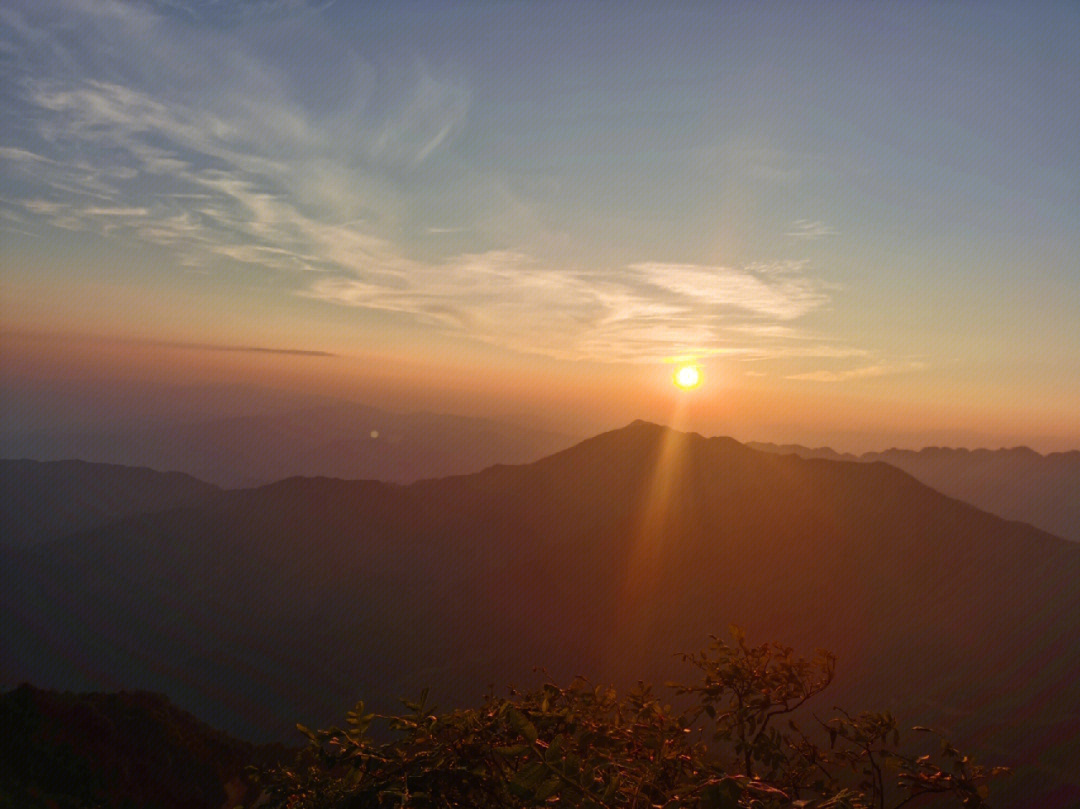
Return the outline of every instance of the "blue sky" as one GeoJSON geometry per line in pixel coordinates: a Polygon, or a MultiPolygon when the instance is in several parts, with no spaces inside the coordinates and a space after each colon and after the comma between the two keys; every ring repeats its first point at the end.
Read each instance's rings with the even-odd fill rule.
{"type": "Polygon", "coordinates": [[[551,3],[63,2],[7,3],[0,11],[3,121],[0,126],[0,226],[9,327],[83,331],[151,339],[202,340],[344,353],[375,344],[403,354],[428,350],[494,357],[504,365],[652,366],[687,357],[732,380],[775,379],[773,394],[826,386],[898,401],[969,397],[1014,411],[1033,401],[1047,432],[1079,436],[1080,363],[1080,7],[1075,3],[551,3]]]}

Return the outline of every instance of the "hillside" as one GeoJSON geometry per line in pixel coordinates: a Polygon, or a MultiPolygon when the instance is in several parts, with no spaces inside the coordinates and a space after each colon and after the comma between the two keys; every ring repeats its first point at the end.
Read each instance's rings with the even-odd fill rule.
{"type": "Polygon", "coordinates": [[[231,738],[171,705],[164,696],[143,692],[73,694],[46,691],[26,685],[0,695],[0,800],[6,806],[31,807],[156,807],[160,809],[220,809],[249,804],[258,794],[246,771],[247,766],[284,760],[290,754],[281,746],[257,746],[231,738]]]}
{"type": "Polygon", "coordinates": [[[19,547],[103,525],[115,519],[190,504],[214,495],[218,488],[182,473],[154,471],[150,469],[72,461],[40,462],[25,460],[0,460],[0,522],[4,527],[1,545],[5,547],[19,547]]]}
{"type": "Polygon", "coordinates": [[[807,460],[755,451],[727,438],[706,439],[638,422],[528,465],[494,467],[477,474],[411,484],[295,478],[257,489],[225,492],[203,505],[121,520],[36,550],[5,553],[3,678],[73,689],[136,687],[161,691],[211,723],[243,736],[289,739],[292,722],[333,723],[357,697],[382,706],[431,684],[440,705],[475,703],[486,684],[530,681],[538,664],[561,680],[580,672],[597,680],[666,679],[676,671],[672,655],[737,622],[753,637],[830,649],[840,656],[834,704],[892,709],[907,722],[938,725],[989,762],[1020,765],[1005,789],[1061,807],[1080,799],[1080,593],[1080,548],[1025,525],[1001,520],[941,494],[887,464],[807,460]]]}
{"type": "Polygon", "coordinates": [[[901,469],[931,487],[1004,518],[1026,522],[1055,535],[1080,542],[1080,451],[1060,452],[1043,455],[1025,447],[995,450],[981,449],[976,450],[930,447],[918,451],[894,449],[860,455],[840,454],[828,448],[812,449],[804,446],[751,443],[752,448],[783,454],[796,454],[801,457],[870,462],[882,461],[901,469]]]}

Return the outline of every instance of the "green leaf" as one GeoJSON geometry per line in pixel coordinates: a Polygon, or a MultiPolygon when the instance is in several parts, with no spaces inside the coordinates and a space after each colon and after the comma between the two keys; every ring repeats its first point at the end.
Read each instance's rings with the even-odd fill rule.
{"type": "Polygon", "coordinates": [[[742,793],[742,788],[732,778],[726,778],[717,783],[710,784],[702,790],[700,805],[701,809],[738,809],[739,799],[742,793]]]}
{"type": "Polygon", "coordinates": [[[520,734],[530,743],[535,743],[538,737],[538,733],[536,727],[519,711],[515,708],[510,708],[507,713],[507,717],[513,729],[520,734]]]}
{"type": "Polygon", "coordinates": [[[602,800],[605,804],[611,802],[618,790],[619,786],[619,780],[618,776],[613,776],[607,785],[602,796],[602,800]]]}
{"type": "Polygon", "coordinates": [[[526,790],[528,794],[533,793],[544,779],[548,771],[542,762],[535,762],[518,772],[512,782],[517,785],[526,790]]]}
{"type": "Polygon", "coordinates": [[[494,748],[494,751],[499,754],[504,756],[515,757],[527,752],[533,749],[527,744],[517,744],[519,745],[503,746],[498,746],[494,748]]]}
{"type": "Polygon", "coordinates": [[[553,777],[542,783],[535,793],[534,799],[539,802],[545,801],[557,792],[561,784],[559,779],[553,777]]]}

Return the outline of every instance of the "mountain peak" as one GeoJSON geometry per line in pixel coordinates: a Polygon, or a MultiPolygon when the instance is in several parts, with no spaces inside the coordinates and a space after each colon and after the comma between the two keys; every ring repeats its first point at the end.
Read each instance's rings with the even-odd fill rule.
{"type": "Polygon", "coordinates": [[[609,431],[615,433],[627,431],[644,431],[661,432],[674,429],[663,425],[642,419],[637,419],[624,427],[609,431]]]}
{"type": "Polygon", "coordinates": [[[622,435],[647,437],[658,439],[664,436],[677,436],[684,440],[694,442],[701,442],[733,448],[750,449],[750,447],[728,436],[704,436],[698,432],[681,430],[670,426],[656,423],[641,419],[637,419],[624,427],[600,434],[596,438],[610,437],[622,435]]]}
{"type": "Polygon", "coordinates": [[[762,454],[729,437],[705,437],[698,433],[682,431],[668,426],[638,419],[623,427],[598,434],[562,451],[522,468],[564,468],[571,476],[588,468],[590,477],[603,467],[622,467],[653,468],[662,456],[667,464],[676,459],[681,459],[680,465],[687,469],[686,463],[725,456],[731,459],[758,456],[762,454]]]}

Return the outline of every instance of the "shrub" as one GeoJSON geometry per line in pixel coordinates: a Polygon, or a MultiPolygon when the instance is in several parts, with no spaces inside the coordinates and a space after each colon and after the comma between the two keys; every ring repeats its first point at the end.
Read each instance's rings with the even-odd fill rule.
{"type": "Polygon", "coordinates": [[[836,658],[822,650],[809,660],[778,644],[748,645],[740,629],[732,627],[733,644],[714,638],[703,652],[683,657],[701,676],[698,682],[668,686],[672,699],[685,706],[678,710],[660,700],[651,686],[641,684],[624,695],[578,678],[565,687],[549,682],[534,690],[489,696],[480,708],[439,713],[426,704],[427,694],[399,715],[376,716],[359,704],[347,716],[347,727],[314,731],[299,727],[311,744],[296,764],[263,774],[270,805],[294,809],[350,809],[571,806],[586,809],[699,807],[705,809],[802,807],[820,809],[900,807],[938,799],[966,807],[985,807],[986,781],[1005,770],[983,768],[941,739],[936,754],[912,755],[890,713],[839,713],[824,721],[811,714],[807,732],[796,722],[806,722],[804,706],[832,683],[836,658]],[[377,742],[368,731],[375,721],[385,721],[394,738],[377,742]]]}

